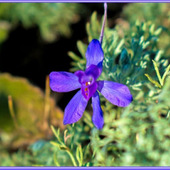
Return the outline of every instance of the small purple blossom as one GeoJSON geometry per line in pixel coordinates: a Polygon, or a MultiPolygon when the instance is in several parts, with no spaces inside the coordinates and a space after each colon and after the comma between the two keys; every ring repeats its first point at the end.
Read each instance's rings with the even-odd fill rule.
{"type": "Polygon", "coordinates": [[[86,57],[87,61],[86,66],[86,71],[79,70],[74,73],[62,72],[50,72],[50,86],[53,91],[58,92],[68,92],[80,88],[80,89],[71,100],[66,107],[64,113],[64,118],[63,122],[65,125],[74,123],[78,121],[82,116],[84,112],[88,102],[91,97],[92,101],[93,113],[92,120],[94,124],[98,129],[102,129],[104,122],[102,109],[101,109],[99,96],[98,91],[109,101],[113,104],[120,107],[126,107],[131,103],[133,99],[131,94],[127,86],[122,84],[110,81],[96,81],[100,75],[102,71],[102,65],[104,54],[99,41],[94,38],[89,45],[86,52],[86,57]]]}

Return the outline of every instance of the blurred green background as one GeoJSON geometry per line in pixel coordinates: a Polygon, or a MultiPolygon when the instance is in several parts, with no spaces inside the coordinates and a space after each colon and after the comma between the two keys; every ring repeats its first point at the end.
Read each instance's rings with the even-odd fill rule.
{"type": "Polygon", "coordinates": [[[125,84],[129,87],[133,95],[134,100],[130,106],[126,108],[119,108],[112,105],[101,96],[101,103],[104,114],[105,123],[104,128],[100,131],[94,127],[91,120],[92,110],[90,104],[87,108],[81,120],[73,125],[63,126],[63,111],[66,105],[75,93],[73,92],[61,94],[50,91],[48,74],[52,71],[75,71],[81,69],[85,69],[85,53],[88,43],[94,38],[98,39],[100,34],[104,10],[102,3],[89,4],[63,3],[0,3],[0,124],[0,166],[170,166],[170,162],[169,158],[170,154],[170,93],[170,70],[170,3],[134,3],[130,4],[108,3],[108,18],[102,46],[105,55],[103,72],[100,79],[109,80],[125,84]]]}

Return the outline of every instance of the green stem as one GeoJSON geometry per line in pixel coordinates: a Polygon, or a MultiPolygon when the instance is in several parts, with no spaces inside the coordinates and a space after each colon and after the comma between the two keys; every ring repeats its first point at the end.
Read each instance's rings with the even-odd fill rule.
{"type": "Polygon", "coordinates": [[[77,166],[77,164],[72,154],[69,150],[66,150],[66,151],[70,157],[72,161],[74,166],[77,166]]]}

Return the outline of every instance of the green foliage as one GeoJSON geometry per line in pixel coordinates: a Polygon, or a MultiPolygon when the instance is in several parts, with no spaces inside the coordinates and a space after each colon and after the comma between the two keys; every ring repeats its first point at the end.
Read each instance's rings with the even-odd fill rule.
{"type": "Polygon", "coordinates": [[[163,49],[166,56],[167,55],[170,53],[169,35],[170,33],[169,27],[170,29],[170,11],[169,13],[170,4],[168,3],[134,3],[129,5],[128,5],[124,8],[122,16],[123,16],[124,20],[124,22],[120,23],[118,22],[119,25],[121,25],[121,32],[127,32],[124,30],[127,30],[127,27],[130,27],[129,24],[133,24],[137,21],[143,22],[147,22],[151,24],[152,24],[151,31],[151,32],[155,29],[156,25],[158,28],[156,32],[155,31],[155,35],[158,34],[163,30],[163,32],[159,38],[158,45],[159,45],[159,49],[163,49]]]}
{"type": "MultiPolygon", "coordinates": [[[[57,37],[59,35],[63,35],[69,37],[71,33],[70,27],[70,23],[71,24],[78,21],[79,17],[78,12],[81,8],[81,4],[67,3],[4,3],[0,5],[0,29],[4,21],[11,25],[11,27],[15,27],[19,22],[26,28],[28,28],[36,25],[39,27],[41,35],[45,41],[54,41],[57,37]]],[[[6,35],[9,29],[6,29],[6,34],[5,32],[6,35]]],[[[1,28],[0,31],[2,31],[1,28]]],[[[1,36],[0,39],[2,38],[1,36]]]]}
{"type": "Polygon", "coordinates": [[[158,78],[159,79],[159,83],[151,78],[148,74],[145,74],[145,77],[146,75],[149,81],[150,81],[158,87],[160,88],[164,85],[164,81],[170,69],[170,64],[166,69],[166,70],[163,75],[162,78],[161,78],[159,70],[155,61],[153,60],[154,67],[158,78]]]}
{"type": "MultiPolygon", "coordinates": [[[[55,138],[49,142],[39,141],[30,146],[29,151],[24,157],[25,152],[20,151],[12,155],[12,157],[6,156],[6,165],[20,165],[23,159],[23,165],[62,166],[170,166],[170,161],[169,157],[170,153],[170,105],[169,101],[170,91],[170,65],[168,64],[170,55],[168,50],[169,42],[168,28],[162,27],[163,24],[161,19],[157,22],[144,15],[145,21],[138,20],[129,24],[127,29],[121,28],[120,23],[113,29],[106,27],[102,46],[104,53],[103,71],[99,79],[104,80],[109,80],[125,84],[130,88],[134,100],[128,107],[124,108],[117,107],[108,102],[104,97],[100,96],[102,109],[104,113],[104,126],[102,130],[97,130],[94,126],[91,119],[92,112],[91,107],[87,108],[81,120],[73,125],[68,125],[66,130],[62,133],[59,129],[52,128],[55,138]],[[164,40],[164,44],[159,43],[164,35],[168,36],[164,40]]],[[[85,59],[85,52],[88,45],[78,40],[77,47],[81,56],[79,56],[73,52],[68,53],[73,60],[71,70],[75,71],[80,69],[84,70],[86,62],[85,59]]],[[[86,26],[89,41],[99,37],[101,25],[102,22],[97,21],[97,13],[93,13],[90,21],[86,26]]],[[[152,12],[154,8],[150,8],[148,17],[155,18],[155,12],[152,12]]],[[[139,8],[134,17],[143,12],[143,8],[139,8]]],[[[162,12],[162,4],[159,5],[160,13],[162,12]]],[[[131,4],[131,6],[135,5],[138,6],[137,4],[131,4]]],[[[5,156],[1,158],[4,160],[5,156]]],[[[4,152],[2,154],[8,154],[4,152]]],[[[0,164],[2,164],[1,159],[0,164]]]]}
{"type": "Polygon", "coordinates": [[[10,29],[10,24],[8,22],[4,21],[0,21],[0,43],[4,42],[8,37],[8,33],[10,29]]]}
{"type": "Polygon", "coordinates": [[[1,158],[0,162],[1,166],[43,166],[41,165],[50,166],[55,166],[55,164],[53,162],[53,157],[51,156],[49,156],[49,152],[54,152],[55,148],[51,146],[52,145],[48,142],[43,140],[40,140],[35,143],[31,145],[30,146],[27,150],[27,152],[21,150],[10,155],[6,151],[2,150],[1,151],[1,158]]]}
{"type": "Polygon", "coordinates": [[[132,23],[136,22],[136,20],[142,21],[147,22],[145,21],[150,21],[158,26],[163,26],[167,27],[168,25],[168,21],[170,18],[170,14],[169,10],[170,4],[168,3],[135,3],[125,6],[124,10],[123,11],[123,17],[127,19],[128,21],[128,22],[132,23]]]}
{"type": "MultiPolygon", "coordinates": [[[[102,106],[104,113],[105,127],[100,131],[92,127],[89,145],[92,150],[93,154],[90,161],[93,166],[166,166],[170,165],[168,157],[170,153],[169,144],[170,146],[169,135],[170,127],[169,114],[170,110],[169,99],[170,92],[169,85],[170,84],[168,59],[170,55],[166,50],[166,54],[158,43],[161,36],[165,32],[160,27],[156,28],[155,24],[151,22],[137,22],[129,26],[131,27],[125,31],[125,29],[123,39],[119,33],[121,27],[116,25],[116,29],[110,29],[106,28],[102,46],[105,56],[103,66],[104,66],[102,74],[99,79],[110,80],[126,84],[130,87],[134,100],[130,106],[126,108],[118,108],[112,105],[101,96],[102,106]],[[157,86],[153,86],[154,83],[157,86]]],[[[73,64],[74,70],[85,68],[85,59],[83,54],[79,59],[76,55],[76,60],[73,64]]],[[[96,32],[95,23],[94,21],[88,24],[87,31],[90,40],[96,37],[96,32]]],[[[81,43],[82,48],[80,50],[81,55],[86,45],[81,43]]],[[[96,17],[94,12],[92,18],[96,17]]],[[[167,41],[164,44],[169,45],[167,41]]],[[[71,53],[73,57],[75,55],[71,53]]]]}

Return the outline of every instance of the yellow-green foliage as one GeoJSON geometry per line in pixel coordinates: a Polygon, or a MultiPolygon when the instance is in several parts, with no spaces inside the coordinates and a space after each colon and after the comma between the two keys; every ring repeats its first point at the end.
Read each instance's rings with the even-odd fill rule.
{"type": "Polygon", "coordinates": [[[10,147],[17,147],[23,144],[29,143],[36,140],[40,138],[47,138],[46,132],[50,133],[49,130],[48,124],[60,124],[53,121],[52,119],[57,119],[62,120],[62,111],[55,107],[55,102],[46,95],[46,97],[44,94],[39,88],[32,85],[24,78],[14,77],[9,74],[0,74],[0,131],[2,131],[1,137],[2,139],[2,144],[9,145],[10,143],[10,147]],[[14,117],[12,120],[12,116],[10,113],[9,100],[11,95],[13,105],[14,117]],[[9,141],[6,141],[3,135],[9,135],[9,141]]]}

